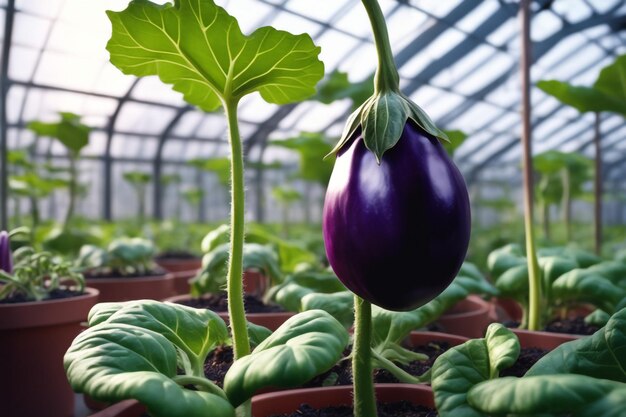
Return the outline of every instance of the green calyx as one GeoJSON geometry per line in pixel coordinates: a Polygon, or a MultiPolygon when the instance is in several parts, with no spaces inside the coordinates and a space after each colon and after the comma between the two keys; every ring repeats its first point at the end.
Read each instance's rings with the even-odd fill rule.
{"type": "Polygon", "coordinates": [[[339,141],[330,154],[335,154],[344,146],[360,127],[366,148],[375,154],[378,162],[380,162],[384,153],[395,146],[399,140],[406,124],[409,119],[427,133],[444,141],[448,141],[447,135],[435,125],[428,115],[416,104],[400,92],[387,90],[377,92],[362,104],[349,118],[339,141]]]}

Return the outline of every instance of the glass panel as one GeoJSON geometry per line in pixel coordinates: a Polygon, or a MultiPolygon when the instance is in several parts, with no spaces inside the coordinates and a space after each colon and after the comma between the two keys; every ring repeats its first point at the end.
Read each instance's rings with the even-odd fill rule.
{"type": "MultiPolygon", "coordinates": [[[[281,12],[273,16],[275,16],[272,20],[271,25],[277,29],[286,31],[294,34],[307,33],[314,37],[322,28],[320,25],[309,20],[285,12],[281,12]]],[[[251,15],[250,9],[245,12],[251,15]]],[[[319,3],[314,6],[319,8],[319,3]]],[[[255,16],[259,16],[257,13],[255,16]]]]}
{"type": "Polygon", "coordinates": [[[131,102],[127,102],[121,110],[114,129],[125,132],[132,132],[154,134],[156,135],[161,133],[169,123],[175,114],[175,110],[158,106],[153,106],[131,102]]]}
{"type": "Polygon", "coordinates": [[[158,145],[158,139],[155,137],[138,137],[126,135],[114,134],[111,146],[111,156],[114,158],[141,158],[150,159],[154,158],[158,145]]]}
{"type": "Polygon", "coordinates": [[[15,6],[16,10],[20,10],[24,12],[28,12],[37,16],[41,16],[46,17],[53,18],[57,16],[64,1],[65,0],[17,0],[15,6]]]}
{"type": "MultiPolygon", "coordinates": [[[[440,58],[466,38],[466,35],[454,28],[443,33],[432,42],[426,46],[412,58],[403,65],[399,70],[402,76],[408,78],[412,78],[420,72],[434,61],[440,58]]],[[[371,62],[375,63],[375,59],[371,62]]]]}
{"type": "Polygon", "coordinates": [[[173,131],[174,135],[181,136],[192,136],[195,131],[199,126],[205,114],[199,111],[189,111],[183,115],[175,127],[173,131]]]}
{"type": "Polygon", "coordinates": [[[49,51],[45,51],[42,55],[42,60],[35,73],[34,81],[41,84],[61,87],[86,91],[90,91],[98,78],[102,66],[102,62],[92,60],[49,51]]]}
{"type": "Polygon", "coordinates": [[[22,107],[25,97],[26,93],[26,89],[23,87],[14,85],[9,88],[7,96],[7,122],[10,124],[14,124],[19,122],[20,111],[22,107]]]}
{"type": "Polygon", "coordinates": [[[458,6],[462,2],[459,0],[451,0],[447,1],[422,1],[418,2],[420,8],[438,17],[445,17],[451,11],[458,6]]]}
{"type": "Polygon", "coordinates": [[[547,10],[537,14],[532,18],[531,31],[531,40],[534,42],[538,42],[547,38],[557,32],[562,28],[562,22],[555,14],[547,10]]]}
{"type": "Polygon", "coordinates": [[[24,46],[34,48],[43,48],[46,41],[46,39],[51,23],[49,19],[39,17],[19,12],[16,12],[14,16],[14,22],[12,38],[13,45],[24,46]]]}
{"type": "Polygon", "coordinates": [[[328,105],[316,103],[310,109],[293,127],[294,129],[302,131],[318,131],[323,129],[340,115],[348,111],[351,106],[351,102],[347,100],[343,100],[334,102],[328,105]]]}
{"type": "Polygon", "coordinates": [[[462,19],[456,25],[458,28],[469,33],[473,32],[475,30],[497,10],[502,6],[499,2],[493,1],[483,1],[480,5],[462,19]]]}
{"type": "Polygon", "coordinates": [[[428,28],[427,20],[429,19],[427,15],[420,11],[410,7],[403,7],[387,19],[391,45],[396,53],[400,51],[428,28]]]}
{"type": "Polygon", "coordinates": [[[89,142],[87,146],[81,151],[81,155],[92,156],[99,156],[104,154],[106,146],[107,138],[107,134],[102,131],[92,131],[89,138],[89,142]]]}
{"type": "Polygon", "coordinates": [[[160,103],[164,103],[179,106],[184,106],[185,104],[181,93],[172,90],[171,86],[162,82],[159,78],[151,76],[149,77],[145,77],[140,79],[137,85],[133,90],[131,96],[135,98],[160,103]]]}
{"type": "Polygon", "coordinates": [[[226,122],[224,119],[223,115],[213,114],[207,114],[199,129],[194,135],[198,137],[209,138],[220,138],[225,137],[226,133],[226,122]]]}
{"type": "Polygon", "coordinates": [[[590,17],[594,11],[582,0],[555,0],[551,6],[551,9],[558,14],[562,16],[571,23],[579,22],[590,17]]]}
{"type": "MultiPolygon", "coordinates": [[[[259,27],[259,21],[267,20],[269,17],[277,13],[277,11],[274,7],[264,4],[260,1],[250,0],[239,0],[233,1],[225,0],[221,0],[216,2],[223,7],[225,7],[229,14],[235,16],[243,33],[249,34],[254,30],[259,27]]],[[[274,24],[270,22],[265,22],[264,25],[274,24]]]]}
{"type": "Polygon", "coordinates": [[[29,82],[33,76],[39,55],[39,51],[35,49],[13,45],[12,44],[10,52],[9,67],[8,72],[9,78],[13,80],[29,82]]]}
{"type": "Polygon", "coordinates": [[[480,90],[497,79],[497,78],[510,71],[515,65],[513,58],[504,54],[498,54],[491,57],[488,62],[470,75],[458,77],[453,84],[454,89],[464,94],[470,95],[480,90]]]}
{"type": "Polygon", "coordinates": [[[266,120],[278,110],[279,106],[277,105],[268,103],[263,100],[259,93],[255,93],[246,96],[241,100],[240,107],[238,112],[239,120],[244,120],[252,122],[262,122],[266,120]]]}
{"type": "Polygon", "coordinates": [[[486,39],[488,42],[497,46],[502,46],[512,41],[512,39],[516,38],[519,32],[519,25],[518,20],[514,17],[517,11],[513,10],[512,13],[512,17],[509,19],[497,29],[495,31],[488,35],[486,39]]]}
{"type": "Polygon", "coordinates": [[[315,40],[316,44],[321,47],[321,51],[319,57],[324,63],[327,74],[337,67],[341,65],[341,63],[348,59],[352,59],[352,54],[356,52],[361,46],[361,42],[336,31],[326,31],[322,36],[315,40]]]}
{"type": "Polygon", "coordinates": [[[328,21],[338,11],[347,4],[352,4],[357,7],[360,6],[354,0],[342,1],[337,0],[331,1],[326,0],[321,4],[317,2],[292,0],[287,3],[287,8],[306,16],[322,21],[328,21]]]}

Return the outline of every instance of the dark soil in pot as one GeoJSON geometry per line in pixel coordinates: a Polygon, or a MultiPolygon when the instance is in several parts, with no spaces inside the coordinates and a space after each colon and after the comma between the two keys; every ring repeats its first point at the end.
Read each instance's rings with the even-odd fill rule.
{"type": "MultiPolygon", "coordinates": [[[[579,335],[593,335],[599,328],[598,326],[590,325],[585,322],[583,317],[575,317],[573,318],[558,318],[553,320],[545,326],[544,331],[553,333],[579,335]]],[[[506,327],[513,328],[519,327],[520,322],[508,321],[503,323],[506,327]]]]}
{"type": "Polygon", "coordinates": [[[167,274],[167,271],[166,271],[160,267],[150,271],[138,272],[130,274],[123,272],[119,270],[101,271],[88,271],[84,273],[85,278],[90,279],[105,279],[114,278],[127,279],[147,277],[158,277],[163,276],[164,278],[167,274]]]}
{"type": "MultiPolygon", "coordinates": [[[[401,402],[378,404],[377,407],[379,417],[434,417],[439,415],[436,411],[427,407],[412,404],[406,400],[401,402]]],[[[354,417],[352,406],[344,406],[330,407],[319,409],[315,409],[306,404],[302,404],[296,413],[276,415],[271,417],[354,417]]]]}
{"type": "MultiPolygon", "coordinates": [[[[178,300],[177,303],[196,308],[202,308],[209,309],[216,312],[227,312],[228,310],[227,294],[224,291],[223,293],[207,294],[199,298],[193,298],[178,300]]],[[[277,305],[269,305],[264,303],[263,300],[256,296],[248,294],[244,294],[244,305],[246,313],[265,313],[286,312],[283,308],[277,305]]]]}
{"type": "Polygon", "coordinates": [[[155,256],[155,260],[192,260],[202,258],[191,252],[183,250],[168,250],[159,253],[155,256]]]}
{"type": "Polygon", "coordinates": [[[548,350],[534,347],[530,348],[523,348],[520,350],[520,354],[516,362],[510,367],[500,372],[500,377],[510,376],[523,377],[528,370],[540,359],[549,352],[548,350]]]}
{"type": "MultiPolygon", "coordinates": [[[[74,297],[79,296],[85,294],[82,292],[66,289],[57,289],[50,292],[47,300],[62,299],[74,297]]],[[[0,304],[11,304],[36,301],[35,300],[29,299],[23,294],[17,294],[0,300],[0,304]]]]}

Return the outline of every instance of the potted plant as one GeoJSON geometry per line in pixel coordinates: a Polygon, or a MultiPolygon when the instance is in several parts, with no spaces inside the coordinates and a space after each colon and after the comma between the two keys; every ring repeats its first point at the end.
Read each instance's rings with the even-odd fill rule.
{"type": "Polygon", "coordinates": [[[112,241],[106,248],[101,248],[94,245],[86,245],[81,248],[76,264],[84,271],[88,285],[98,289],[100,293],[100,301],[104,302],[140,299],[148,299],[161,300],[174,294],[173,275],[159,268],[153,261],[155,249],[151,241],[140,238],[119,238],[112,241]]]}
{"type": "Polygon", "coordinates": [[[11,254],[9,234],[3,230],[0,234],[0,340],[0,354],[5,360],[0,361],[0,373],[3,377],[0,387],[0,402],[3,410],[16,417],[46,416],[53,417],[70,417],[74,415],[74,395],[65,375],[62,364],[63,355],[70,345],[72,340],[81,331],[81,322],[86,319],[89,310],[98,300],[98,290],[86,288],[83,276],[75,271],[69,262],[63,261],[47,252],[36,252],[30,247],[21,247],[11,254]]]}
{"type": "Polygon", "coordinates": [[[560,345],[533,364],[514,376],[508,376],[511,368],[519,365],[520,344],[515,334],[498,323],[491,325],[484,339],[472,340],[451,349],[439,357],[435,363],[432,372],[436,406],[440,416],[470,415],[478,417],[495,415],[522,416],[534,415],[551,416],[571,415],[576,416],[620,416],[626,414],[626,405],[623,400],[626,393],[626,375],[623,371],[623,355],[618,354],[626,347],[626,341],[623,336],[626,331],[626,309],[622,309],[612,316],[605,326],[592,335],[560,345]]]}

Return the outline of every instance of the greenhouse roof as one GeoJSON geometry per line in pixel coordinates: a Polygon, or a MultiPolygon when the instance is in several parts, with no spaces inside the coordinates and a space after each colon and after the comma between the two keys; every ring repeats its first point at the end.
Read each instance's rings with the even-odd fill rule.
{"type": "MultiPolygon", "coordinates": [[[[101,160],[110,175],[114,161],[130,165],[179,164],[192,158],[227,155],[226,124],[221,113],[204,113],[185,104],[180,95],[154,77],[138,79],[123,74],[109,62],[105,46],[110,34],[110,25],[104,11],[125,9],[128,0],[0,0],[0,21],[5,22],[2,43],[9,48],[2,52],[9,69],[3,76],[3,84],[7,86],[6,123],[9,148],[26,148],[35,142],[34,134],[24,127],[31,120],[55,121],[59,110],[83,114],[85,123],[96,128],[84,155],[101,160]]],[[[424,108],[440,128],[464,130],[469,136],[454,156],[469,183],[479,179],[517,177],[520,158],[520,83],[519,68],[520,40],[516,1],[502,0],[408,0],[400,1],[382,0],[404,93],[424,108]]],[[[579,85],[591,85],[602,68],[626,51],[626,3],[620,0],[542,0],[533,2],[532,32],[533,52],[532,82],[551,78],[579,85]]],[[[356,0],[218,0],[237,19],[245,33],[265,24],[296,33],[307,32],[322,49],[321,55],[327,75],[336,70],[346,72],[354,83],[371,77],[376,66],[375,51],[366,14],[356,0]]],[[[258,94],[244,99],[240,107],[241,133],[246,142],[247,157],[254,161],[262,157],[266,162],[293,157],[290,152],[272,148],[262,152],[268,139],[290,138],[304,131],[323,132],[330,138],[339,137],[352,104],[347,98],[328,105],[313,100],[281,107],[264,103],[258,94]]],[[[583,152],[591,156],[595,116],[580,113],[533,87],[532,97],[534,152],[552,149],[583,152]]],[[[607,178],[623,177],[626,127],[623,117],[606,114],[601,116],[607,178]]],[[[41,138],[36,143],[36,155],[63,158],[65,150],[57,142],[41,138]]],[[[111,179],[101,181],[105,196],[110,196],[111,179]]]]}

